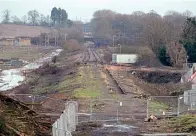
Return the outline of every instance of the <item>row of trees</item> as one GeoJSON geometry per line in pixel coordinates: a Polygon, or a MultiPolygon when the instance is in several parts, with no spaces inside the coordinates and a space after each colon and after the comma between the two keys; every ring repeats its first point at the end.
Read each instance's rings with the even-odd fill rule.
{"type": "Polygon", "coordinates": [[[53,24],[60,23],[58,24],[63,23],[65,23],[67,20],[68,16],[67,12],[63,9],[59,8],[58,9],[55,7],[54,7],[51,12],[51,19],[53,20],[53,24]]]}
{"type": "Polygon", "coordinates": [[[187,58],[189,62],[193,63],[194,62],[195,64],[196,60],[196,18],[194,17],[191,17],[187,18],[187,19],[183,27],[182,39],[180,41],[184,46],[184,47],[186,50],[187,54],[187,58]]]}
{"type": "Polygon", "coordinates": [[[27,15],[25,15],[21,18],[16,17],[18,16],[11,16],[11,12],[8,10],[3,11],[3,18],[2,23],[9,24],[11,23],[16,24],[25,24],[36,26],[34,25],[47,26],[53,26],[66,27],[70,27],[72,24],[72,22],[69,18],[68,20],[68,15],[66,11],[63,9],[54,7],[51,11],[51,15],[45,15],[41,14],[36,10],[32,10],[27,12],[27,15]]]}
{"type": "Polygon", "coordinates": [[[148,13],[145,13],[141,11],[137,11],[130,14],[121,14],[108,10],[100,10],[95,12],[91,21],[93,31],[93,35],[95,38],[99,38],[110,41],[110,44],[115,38],[115,43],[119,43],[123,45],[141,45],[148,46],[162,62],[167,65],[171,65],[175,66],[180,65],[185,62],[186,58],[186,52],[184,49],[183,45],[178,42],[182,39],[182,35],[184,27],[183,27],[187,17],[189,17],[193,14],[189,11],[185,11],[184,13],[180,13],[175,11],[171,11],[167,12],[164,16],[159,15],[153,10],[148,13]]]}

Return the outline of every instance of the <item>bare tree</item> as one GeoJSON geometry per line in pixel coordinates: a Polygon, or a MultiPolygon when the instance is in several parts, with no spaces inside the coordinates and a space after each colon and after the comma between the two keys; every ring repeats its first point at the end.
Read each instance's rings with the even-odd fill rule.
{"type": "Polygon", "coordinates": [[[23,24],[27,24],[27,16],[25,14],[22,18],[22,20],[23,24]]]}
{"type": "Polygon", "coordinates": [[[159,50],[161,46],[164,46],[166,42],[168,37],[167,36],[167,28],[163,21],[162,17],[154,12],[151,11],[151,12],[146,15],[143,23],[144,29],[144,34],[143,36],[146,42],[146,43],[154,53],[158,55],[159,50]]]}
{"type": "Polygon", "coordinates": [[[183,11],[183,16],[187,17],[191,17],[193,14],[191,11],[187,10],[184,12],[183,11]]]}
{"type": "Polygon", "coordinates": [[[175,67],[182,67],[183,63],[187,62],[186,61],[186,55],[187,57],[186,52],[183,46],[183,45],[177,42],[170,42],[167,47],[167,51],[170,58],[170,63],[175,67]]]}
{"type": "Polygon", "coordinates": [[[12,19],[12,23],[15,24],[22,24],[23,23],[17,16],[13,16],[12,19]]]}
{"type": "Polygon", "coordinates": [[[49,26],[49,23],[50,19],[49,21],[50,17],[49,16],[45,16],[42,14],[41,13],[40,18],[39,24],[42,26],[49,26]]]}
{"type": "Polygon", "coordinates": [[[93,30],[92,32],[94,37],[100,39],[108,40],[112,40],[112,36],[117,32],[113,26],[114,25],[115,17],[115,12],[108,10],[99,10],[94,13],[93,18],[91,22],[92,30],[93,30]]]}
{"type": "Polygon", "coordinates": [[[3,19],[2,23],[8,24],[10,21],[10,11],[8,10],[4,10],[3,13],[3,19]]]}
{"type": "Polygon", "coordinates": [[[145,15],[145,13],[141,11],[135,11],[131,14],[134,16],[141,17],[145,15]]]}
{"type": "Polygon", "coordinates": [[[34,10],[32,10],[28,12],[28,18],[31,24],[33,25],[37,25],[38,23],[39,18],[39,14],[38,11],[34,10]]]}
{"type": "Polygon", "coordinates": [[[182,31],[182,27],[187,17],[185,15],[175,11],[169,11],[164,15],[163,20],[164,18],[164,23],[169,27],[170,35],[170,39],[171,37],[172,41],[176,41],[180,39],[182,31]]]}
{"type": "Polygon", "coordinates": [[[46,18],[46,22],[48,25],[49,27],[51,24],[51,22],[50,15],[47,15],[46,18]]]}
{"type": "Polygon", "coordinates": [[[84,39],[83,34],[83,23],[78,21],[73,22],[73,25],[69,28],[68,28],[63,32],[65,33],[66,32],[68,34],[67,39],[75,39],[80,42],[83,41],[83,37],[84,39]]]}

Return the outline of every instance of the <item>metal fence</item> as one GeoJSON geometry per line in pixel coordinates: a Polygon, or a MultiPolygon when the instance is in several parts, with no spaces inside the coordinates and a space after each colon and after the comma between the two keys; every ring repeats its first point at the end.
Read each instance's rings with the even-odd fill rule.
{"type": "Polygon", "coordinates": [[[180,96],[179,99],[179,115],[181,114],[185,114],[191,112],[196,112],[196,91],[194,90],[187,90],[189,91],[185,91],[184,94],[185,95],[180,96]]]}
{"type": "Polygon", "coordinates": [[[59,118],[55,122],[52,127],[53,136],[70,136],[72,132],[76,130],[77,124],[82,122],[97,121],[101,121],[105,122],[112,121],[110,122],[129,121],[134,121],[138,119],[143,119],[147,116],[148,118],[150,114],[157,116],[177,116],[192,111],[196,111],[196,91],[190,91],[186,94],[185,90],[185,94],[179,97],[175,96],[152,96],[146,100],[130,99],[117,100],[113,99],[94,99],[89,102],[89,107],[88,111],[84,111],[84,113],[79,113],[78,108],[78,103],[73,101],[66,102],[58,99],[45,96],[38,96],[30,94],[11,94],[10,97],[23,102],[28,105],[31,109],[43,114],[51,116],[55,116],[59,118]]]}
{"type": "Polygon", "coordinates": [[[104,99],[100,100],[96,99],[92,99],[94,100],[91,100],[90,105],[90,121],[114,121],[118,120],[118,101],[113,100],[109,99],[104,99]]]}
{"type": "Polygon", "coordinates": [[[140,102],[136,99],[126,99],[122,100],[106,99],[92,99],[90,103],[90,121],[96,121],[111,122],[128,121],[132,120],[131,121],[138,119],[142,119],[145,118],[146,114],[146,102],[140,102]]]}
{"type": "Polygon", "coordinates": [[[52,132],[53,136],[71,136],[71,132],[72,132],[76,130],[76,126],[78,123],[78,103],[74,101],[68,101],[68,102],[54,98],[46,96],[42,96],[29,94],[9,94],[10,97],[16,100],[24,103],[29,106],[33,111],[34,109],[37,113],[46,115],[51,116],[52,116],[55,121],[56,119],[56,121],[52,126],[52,132]]]}
{"type": "Polygon", "coordinates": [[[189,113],[193,111],[196,112],[196,91],[185,91],[184,95],[178,96],[152,96],[148,99],[147,100],[147,112],[146,116],[149,117],[150,115],[161,116],[178,116],[184,114],[189,113]]]}
{"type": "Polygon", "coordinates": [[[65,109],[58,120],[52,125],[52,132],[53,136],[71,136],[71,132],[75,131],[76,129],[76,127],[78,123],[78,106],[77,102],[71,101],[70,101],[66,103],[66,107],[65,109]]]}
{"type": "Polygon", "coordinates": [[[148,99],[147,100],[147,115],[145,116],[149,117],[150,115],[161,116],[161,115],[170,116],[177,115],[178,113],[178,97],[176,96],[152,96],[148,99]]]}
{"type": "Polygon", "coordinates": [[[66,103],[65,101],[50,97],[46,96],[35,95],[29,94],[9,94],[10,97],[14,99],[24,103],[29,106],[32,110],[34,110],[39,113],[49,115],[56,114],[56,116],[60,115],[65,108],[65,103],[66,103]]]}

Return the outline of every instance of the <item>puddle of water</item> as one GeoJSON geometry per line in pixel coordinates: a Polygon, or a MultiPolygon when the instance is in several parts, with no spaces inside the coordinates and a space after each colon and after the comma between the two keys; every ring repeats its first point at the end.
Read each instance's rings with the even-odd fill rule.
{"type": "Polygon", "coordinates": [[[103,128],[102,126],[103,129],[108,129],[113,131],[114,132],[129,132],[134,130],[138,128],[137,127],[124,124],[120,125],[114,124],[110,125],[112,124],[103,124],[103,128]]]}
{"type": "Polygon", "coordinates": [[[104,125],[100,128],[98,128],[92,132],[94,132],[94,135],[92,136],[101,136],[99,135],[107,136],[105,135],[112,136],[117,136],[121,135],[122,136],[126,136],[124,135],[129,136],[127,135],[132,136],[138,134],[138,129],[137,127],[125,124],[102,124],[104,125]]]}
{"type": "Polygon", "coordinates": [[[63,49],[57,49],[57,50],[53,52],[49,55],[43,58],[41,58],[36,61],[25,66],[21,68],[16,69],[4,70],[1,72],[0,81],[0,91],[4,91],[14,88],[18,86],[25,80],[25,76],[23,75],[22,71],[27,70],[31,70],[36,69],[43,65],[43,63],[48,62],[50,62],[52,58],[53,57],[59,55],[62,50],[63,49]]]}

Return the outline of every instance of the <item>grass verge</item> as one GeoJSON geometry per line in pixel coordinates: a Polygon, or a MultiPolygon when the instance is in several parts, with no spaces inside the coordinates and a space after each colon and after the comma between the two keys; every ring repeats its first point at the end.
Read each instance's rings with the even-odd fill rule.
{"type": "Polygon", "coordinates": [[[168,105],[164,103],[156,101],[149,101],[149,113],[151,114],[158,115],[162,114],[162,112],[167,110],[168,109],[168,105]]]}

